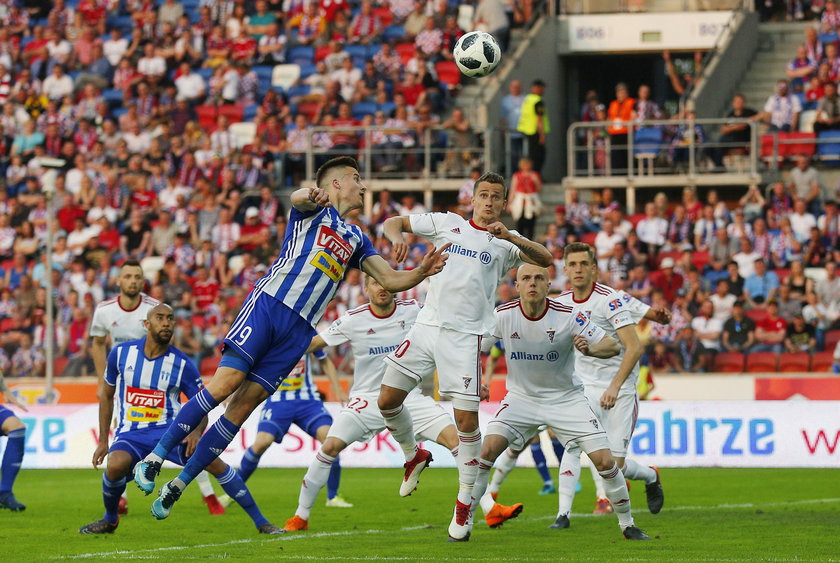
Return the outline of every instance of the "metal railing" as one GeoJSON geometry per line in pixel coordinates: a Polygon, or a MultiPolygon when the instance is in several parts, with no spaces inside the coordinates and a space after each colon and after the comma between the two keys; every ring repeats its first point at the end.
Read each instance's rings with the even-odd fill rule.
{"type": "Polygon", "coordinates": [[[561,15],[618,13],[637,12],[645,13],[670,12],[721,11],[743,9],[752,9],[750,0],[559,0],[558,10],[561,15]]]}
{"type": "Polygon", "coordinates": [[[736,150],[744,156],[748,166],[742,172],[754,175],[758,174],[759,143],[758,138],[758,122],[747,119],[700,118],[692,120],[678,119],[623,122],[617,125],[626,128],[626,144],[617,145],[608,131],[616,123],[610,122],[575,122],[567,129],[568,176],[573,178],[607,176],[621,176],[629,178],[657,174],[681,174],[691,176],[714,171],[704,166],[706,157],[712,158],[714,151],[728,152],[736,150]],[[696,126],[702,127],[707,136],[716,135],[720,126],[743,123],[750,128],[750,143],[705,140],[701,142],[696,135],[696,126]],[[626,161],[626,167],[618,167],[613,159],[626,161]],[[681,134],[678,141],[674,141],[676,132],[681,134]]]}

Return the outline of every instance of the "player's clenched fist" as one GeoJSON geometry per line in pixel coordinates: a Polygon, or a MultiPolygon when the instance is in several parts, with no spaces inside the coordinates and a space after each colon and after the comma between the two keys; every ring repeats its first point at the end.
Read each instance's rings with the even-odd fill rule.
{"type": "Polygon", "coordinates": [[[574,334],[573,337],[574,345],[578,351],[585,355],[589,355],[589,344],[587,340],[582,336],[578,334],[574,334]]]}
{"type": "Polygon", "coordinates": [[[500,239],[507,240],[510,236],[510,232],[505,225],[501,221],[497,221],[487,225],[487,231],[491,234],[495,236],[500,239]]]}
{"type": "Polygon", "coordinates": [[[324,207],[330,207],[330,202],[328,194],[325,190],[318,188],[309,188],[309,199],[314,203],[319,206],[324,207]]]}

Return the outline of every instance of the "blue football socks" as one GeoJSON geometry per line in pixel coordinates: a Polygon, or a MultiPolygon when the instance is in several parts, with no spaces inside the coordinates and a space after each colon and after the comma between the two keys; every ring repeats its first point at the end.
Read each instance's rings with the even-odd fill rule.
{"type": "Polygon", "coordinates": [[[261,457],[261,455],[255,453],[252,448],[249,447],[245,452],[241,461],[238,472],[244,482],[248,480],[249,478],[257,468],[261,457]]]}
{"type": "Polygon", "coordinates": [[[341,468],[339,459],[337,456],[331,467],[327,483],[327,498],[330,499],[335,498],[338,494],[341,475],[341,468]]]}
{"type": "Polygon", "coordinates": [[[176,479],[176,483],[182,490],[208,465],[222,453],[233,440],[240,428],[222,415],[205,433],[199,441],[193,454],[176,479]],[[183,486],[179,484],[179,479],[183,486]]]}
{"type": "Polygon", "coordinates": [[[217,477],[217,480],[227,495],[238,503],[246,512],[253,521],[257,528],[269,522],[260,511],[249,490],[245,484],[243,479],[238,472],[229,467],[221,476],[217,477]]]}
{"type": "Polygon", "coordinates": [[[152,454],[158,456],[161,460],[166,459],[170,451],[178,445],[197,427],[204,417],[219,404],[205,388],[184,404],[176,417],[153,450],[152,454]]]}
{"type": "Polygon", "coordinates": [[[24,453],[25,433],[25,428],[10,431],[7,436],[7,442],[4,455],[0,467],[0,492],[11,492],[15,480],[21,467],[24,453]]]}
{"type": "Polygon", "coordinates": [[[105,512],[104,519],[111,523],[117,523],[119,518],[118,513],[118,509],[119,501],[126,487],[126,478],[124,477],[118,480],[114,481],[109,480],[104,472],[102,478],[103,502],[104,500],[105,512]]]}

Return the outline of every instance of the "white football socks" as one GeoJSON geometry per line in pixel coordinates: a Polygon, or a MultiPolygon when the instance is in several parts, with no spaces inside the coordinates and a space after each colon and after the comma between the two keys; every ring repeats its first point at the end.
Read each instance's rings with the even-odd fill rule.
{"type": "Polygon", "coordinates": [[[615,463],[613,467],[607,470],[600,472],[600,476],[603,478],[606,497],[612,505],[614,511],[618,518],[619,525],[622,530],[634,524],[631,512],[629,493],[626,486],[624,475],[615,463]]]}
{"type": "Polygon", "coordinates": [[[577,484],[580,478],[581,468],[581,458],[577,451],[567,451],[560,462],[558,481],[558,516],[562,515],[569,516],[571,511],[577,484]]]}
{"type": "Polygon", "coordinates": [[[308,520],[310,515],[311,509],[320,491],[327,484],[332,464],[336,459],[323,453],[322,449],[319,448],[308,469],[303,479],[300,490],[298,508],[294,514],[304,520],[308,520]]]}
{"type": "Polygon", "coordinates": [[[413,459],[418,449],[413,428],[413,421],[409,411],[401,405],[394,409],[380,411],[385,421],[386,427],[402,449],[407,462],[413,459]]]}
{"type": "Polygon", "coordinates": [[[631,459],[626,459],[622,470],[626,478],[632,480],[642,480],[647,484],[651,484],[655,483],[657,479],[657,475],[654,469],[648,466],[643,465],[631,459]]]}
{"type": "Polygon", "coordinates": [[[490,471],[493,466],[493,462],[483,459],[479,459],[477,474],[472,493],[474,498],[471,509],[474,511],[479,504],[486,515],[492,509],[495,502],[492,497],[487,491],[488,484],[490,477],[490,471]]]}
{"type": "Polygon", "coordinates": [[[471,505],[473,501],[473,487],[475,483],[478,470],[481,447],[481,432],[477,427],[474,431],[466,432],[458,431],[459,441],[459,448],[458,452],[457,463],[459,474],[459,484],[458,501],[462,503],[471,505]]]}
{"type": "Polygon", "coordinates": [[[519,454],[508,448],[495,460],[494,470],[488,490],[489,493],[497,493],[511,471],[515,468],[517,459],[519,454]]]}
{"type": "Polygon", "coordinates": [[[597,469],[591,462],[589,465],[593,480],[595,488],[597,499],[609,498],[608,497],[605,491],[605,485],[603,480],[597,469]]]}
{"type": "Polygon", "coordinates": [[[201,471],[198,475],[195,480],[197,483],[202,496],[205,497],[216,495],[214,490],[208,474],[206,471],[201,471]]]}

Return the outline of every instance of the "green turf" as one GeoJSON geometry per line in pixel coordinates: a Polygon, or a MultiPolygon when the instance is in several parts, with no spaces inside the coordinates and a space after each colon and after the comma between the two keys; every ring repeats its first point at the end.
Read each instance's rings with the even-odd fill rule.
{"type": "MultiPolygon", "coordinates": [[[[547,530],[556,510],[556,495],[537,496],[540,483],[534,469],[517,469],[505,485],[500,501],[526,503],[523,515],[496,531],[478,523],[469,544],[445,543],[456,483],[455,470],[433,468],[424,474],[418,493],[404,500],[397,495],[400,470],[344,469],[341,493],[356,505],[353,509],[324,508],[323,492],[312,514],[310,531],[269,538],[257,534],[243,511],[233,506],[225,516],[209,516],[193,486],[178,503],[168,521],[156,522],[148,512],[151,499],[130,486],[130,511],[114,535],[102,537],[79,536],[78,528],[102,515],[100,472],[92,470],[23,470],[14,491],[29,508],[23,513],[0,512],[0,551],[3,561],[40,561],[86,554],[88,559],[156,559],[185,560],[223,558],[238,560],[365,560],[370,559],[520,561],[574,560],[603,561],[840,561],[840,470],[772,469],[665,469],[662,474],[666,493],[666,507],[657,517],[646,512],[643,486],[636,484],[631,491],[637,524],[651,534],[651,542],[628,542],[621,537],[614,516],[591,517],[592,485],[585,471],[583,492],[576,497],[572,527],[563,531],[547,530]]],[[[266,516],[279,526],[293,514],[303,470],[259,469],[249,483],[266,516]]]]}

